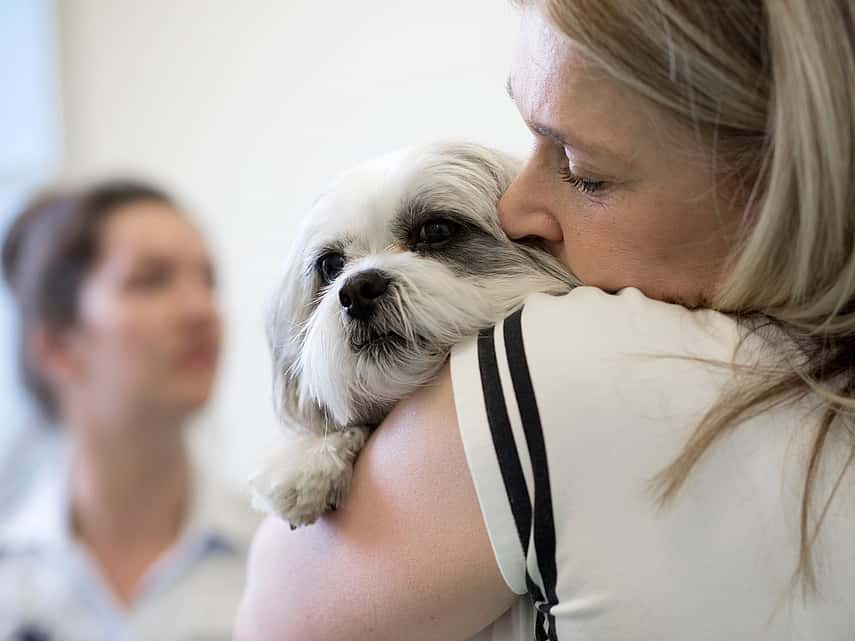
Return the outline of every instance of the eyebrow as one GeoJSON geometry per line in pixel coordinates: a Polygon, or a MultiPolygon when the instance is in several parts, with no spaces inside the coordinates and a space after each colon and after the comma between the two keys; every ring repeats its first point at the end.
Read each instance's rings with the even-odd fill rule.
{"type": "MultiPolygon", "coordinates": [[[[526,120],[526,123],[533,132],[547,138],[558,145],[581,151],[589,155],[601,155],[624,164],[629,164],[627,160],[617,153],[598,145],[583,141],[577,138],[560,132],[548,126],[539,123],[526,120]]],[[[516,102],[510,75],[506,82],[506,91],[511,100],[516,102]]]]}

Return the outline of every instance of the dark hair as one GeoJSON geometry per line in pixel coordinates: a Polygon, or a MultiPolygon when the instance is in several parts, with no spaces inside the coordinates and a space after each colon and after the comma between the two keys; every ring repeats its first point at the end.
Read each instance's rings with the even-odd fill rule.
{"type": "MultiPolygon", "coordinates": [[[[174,206],[173,198],[159,189],[145,183],[129,180],[112,180],[95,184],[81,190],[52,190],[37,196],[17,214],[2,244],[2,261],[3,277],[12,292],[18,308],[22,338],[29,327],[40,325],[50,330],[60,330],[73,325],[77,321],[79,295],[84,280],[98,257],[102,229],[106,220],[120,207],[142,201],[151,201],[174,206]]],[[[39,371],[25,340],[20,340],[19,369],[22,381],[39,407],[48,417],[56,418],[57,408],[54,393],[39,371]]]]}

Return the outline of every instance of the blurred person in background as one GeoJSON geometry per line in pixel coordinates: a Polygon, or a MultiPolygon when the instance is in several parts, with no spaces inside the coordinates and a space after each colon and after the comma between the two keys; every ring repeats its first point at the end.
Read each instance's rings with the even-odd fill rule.
{"type": "Polygon", "coordinates": [[[187,420],[208,401],[216,374],[221,341],[221,323],[211,257],[200,232],[169,196],[150,185],[118,180],[38,198],[16,217],[2,247],[3,272],[16,301],[21,323],[21,376],[38,405],[67,437],[57,463],[35,483],[14,512],[0,523],[0,641],[118,641],[229,638],[244,575],[248,546],[256,521],[243,500],[203,472],[191,457],[185,438],[187,420]]]}

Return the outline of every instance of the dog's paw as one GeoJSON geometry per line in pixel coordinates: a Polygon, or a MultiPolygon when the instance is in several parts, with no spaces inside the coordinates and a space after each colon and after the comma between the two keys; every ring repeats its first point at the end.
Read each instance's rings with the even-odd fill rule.
{"type": "Polygon", "coordinates": [[[335,509],[349,492],[352,473],[350,466],[331,476],[328,471],[307,466],[296,476],[275,487],[268,499],[275,513],[295,528],[313,523],[326,512],[335,509]]]}
{"type": "Polygon", "coordinates": [[[367,438],[367,430],[352,428],[324,436],[311,434],[300,435],[286,447],[274,454],[261,472],[251,480],[253,491],[253,504],[264,511],[278,515],[295,527],[311,524],[327,511],[337,508],[349,493],[354,459],[367,438]]]}

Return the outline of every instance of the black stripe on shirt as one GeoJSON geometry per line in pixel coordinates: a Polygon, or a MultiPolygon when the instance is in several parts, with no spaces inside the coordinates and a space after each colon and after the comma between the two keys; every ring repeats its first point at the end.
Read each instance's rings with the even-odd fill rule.
{"type": "MultiPolygon", "coordinates": [[[[517,448],[513,435],[497,364],[494,335],[493,328],[480,332],[478,339],[478,350],[479,368],[488,421],[497,458],[514,519],[518,530],[524,563],[527,559],[532,521],[532,505],[523,473],[517,448]]],[[[545,602],[541,591],[531,578],[526,567],[525,578],[528,591],[534,602],[545,602]]]]}
{"type": "Polygon", "coordinates": [[[556,591],[557,572],[556,561],[556,540],[547,454],[539,412],[527,362],[521,327],[522,308],[504,320],[504,336],[509,368],[531,461],[534,484],[534,545],[544,589],[549,605],[547,612],[550,641],[557,641],[554,617],[548,612],[558,601],[556,591]]]}
{"type": "Polygon", "coordinates": [[[524,558],[528,549],[532,519],[532,507],[521,465],[519,455],[512,431],[498,369],[493,328],[480,331],[478,338],[478,357],[481,382],[487,417],[497,458],[512,512],[518,531],[524,558]]]}
{"type": "MultiPolygon", "coordinates": [[[[496,454],[512,513],[517,527],[522,549],[523,560],[526,565],[532,524],[532,506],[511,427],[497,363],[494,333],[494,327],[480,331],[477,344],[479,368],[486,413],[496,454]]],[[[547,604],[540,587],[532,580],[526,566],[525,577],[528,593],[538,611],[536,619],[536,641],[547,641],[545,618],[542,608],[547,604]]]]}

